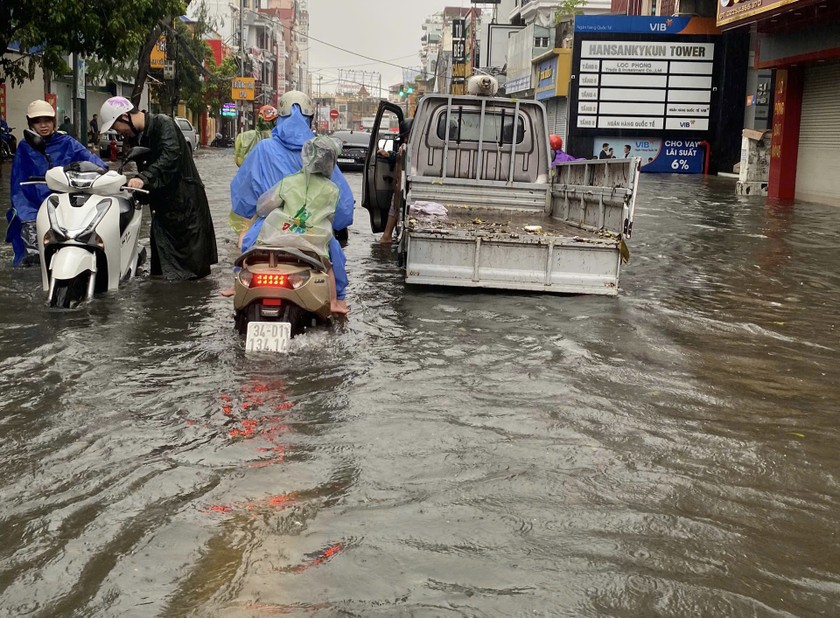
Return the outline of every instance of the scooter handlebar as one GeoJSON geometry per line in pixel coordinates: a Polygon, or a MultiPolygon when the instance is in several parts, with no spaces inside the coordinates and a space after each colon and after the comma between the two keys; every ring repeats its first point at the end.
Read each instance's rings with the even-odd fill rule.
{"type": "Polygon", "coordinates": [[[136,192],[144,193],[145,194],[149,194],[149,191],[144,189],[136,188],[125,186],[123,186],[121,190],[131,191],[136,192]]]}

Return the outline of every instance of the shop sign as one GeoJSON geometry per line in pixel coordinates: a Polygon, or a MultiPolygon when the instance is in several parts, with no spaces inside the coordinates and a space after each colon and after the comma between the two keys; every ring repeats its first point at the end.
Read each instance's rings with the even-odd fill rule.
{"type": "Polygon", "coordinates": [[[535,99],[540,100],[550,98],[556,95],[557,63],[557,55],[550,59],[542,61],[538,66],[537,71],[537,85],[535,89],[535,99]]]}
{"type": "Polygon", "coordinates": [[[158,39],[151,51],[150,56],[150,70],[163,70],[166,57],[166,36],[162,35],[158,39]]]}
{"type": "Polygon", "coordinates": [[[717,25],[720,26],[742,21],[752,18],[757,18],[762,14],[799,2],[802,3],[803,0],[718,0],[717,19],[717,25]]]}
{"type": "Polygon", "coordinates": [[[241,77],[234,77],[232,80],[231,98],[235,100],[252,101],[255,99],[255,78],[241,77]]]}

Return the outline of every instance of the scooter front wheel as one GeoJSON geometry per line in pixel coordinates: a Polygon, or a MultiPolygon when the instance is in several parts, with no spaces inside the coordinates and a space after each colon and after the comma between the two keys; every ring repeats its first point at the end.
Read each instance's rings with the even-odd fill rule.
{"type": "Polygon", "coordinates": [[[87,299],[88,295],[88,291],[91,275],[91,271],[86,271],[69,280],[55,280],[50,299],[50,307],[56,308],[71,309],[75,308],[87,299]]]}

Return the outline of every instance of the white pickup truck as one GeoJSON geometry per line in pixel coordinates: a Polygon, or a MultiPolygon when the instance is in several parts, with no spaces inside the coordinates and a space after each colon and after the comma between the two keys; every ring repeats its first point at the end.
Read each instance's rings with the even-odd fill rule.
{"type": "MultiPolygon", "coordinates": [[[[552,172],[545,108],[540,102],[487,96],[427,94],[419,103],[409,137],[401,185],[401,219],[397,229],[398,254],[407,283],[432,285],[564,293],[617,295],[621,265],[629,256],[625,241],[630,237],[641,162],[638,158],[591,160],[562,163],[552,172]],[[421,215],[422,210],[442,212],[446,215],[421,215]]],[[[362,204],[370,213],[372,231],[381,232],[385,225],[395,181],[393,164],[377,154],[375,138],[384,116],[393,115],[400,121],[404,115],[401,108],[383,100],[378,111],[365,166],[362,204]]]]}

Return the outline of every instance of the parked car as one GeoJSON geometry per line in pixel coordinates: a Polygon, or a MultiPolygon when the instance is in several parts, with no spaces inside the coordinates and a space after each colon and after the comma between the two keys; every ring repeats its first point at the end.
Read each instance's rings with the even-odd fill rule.
{"type": "Polygon", "coordinates": [[[98,144],[99,157],[105,161],[109,160],[110,154],[110,143],[112,138],[116,140],[117,150],[117,157],[121,156],[123,149],[123,137],[113,130],[110,130],[101,134],[98,144]]]}
{"type": "Polygon", "coordinates": [[[199,145],[197,132],[191,123],[186,118],[180,117],[175,117],[176,123],[182,132],[187,143],[193,152],[198,149],[199,145]]]}
{"type": "Polygon", "coordinates": [[[343,146],[342,151],[337,160],[338,167],[343,171],[352,170],[363,170],[371,136],[370,132],[362,131],[336,131],[330,136],[340,140],[343,146]]]}

